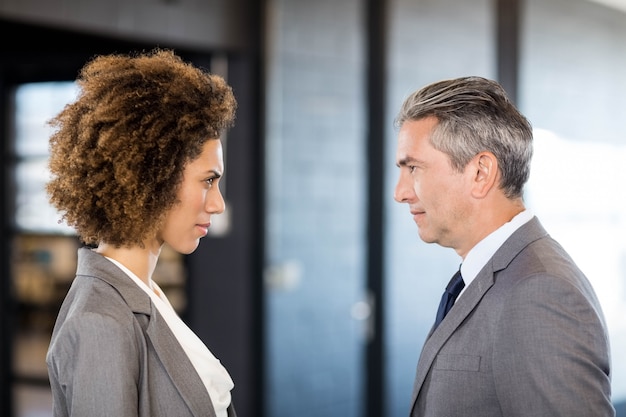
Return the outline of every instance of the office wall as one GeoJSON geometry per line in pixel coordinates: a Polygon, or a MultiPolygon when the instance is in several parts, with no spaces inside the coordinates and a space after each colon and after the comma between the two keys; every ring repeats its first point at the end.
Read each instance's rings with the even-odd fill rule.
{"type": "Polygon", "coordinates": [[[365,298],[365,235],[366,169],[365,130],[366,126],[364,0],[334,1],[271,0],[268,7],[268,43],[265,117],[267,121],[266,164],[266,302],[266,415],[270,417],[362,417],[366,374],[364,356],[366,337],[362,323],[353,313],[353,306],[365,298]]]}
{"type": "MultiPolygon", "coordinates": [[[[73,0],[0,0],[0,17],[28,23],[35,23],[55,28],[82,31],[97,35],[112,36],[137,41],[164,42],[169,44],[204,49],[240,49],[248,44],[250,30],[257,26],[251,19],[258,19],[251,12],[254,8],[248,7],[253,2],[246,0],[117,0],[95,1],[73,0]]],[[[77,44],[82,41],[76,38],[77,44]]]]}

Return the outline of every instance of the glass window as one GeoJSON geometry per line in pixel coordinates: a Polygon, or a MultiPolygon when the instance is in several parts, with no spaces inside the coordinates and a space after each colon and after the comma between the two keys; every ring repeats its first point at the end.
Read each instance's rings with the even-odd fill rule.
{"type": "Polygon", "coordinates": [[[75,82],[50,82],[48,83],[32,83],[19,85],[15,93],[15,140],[14,145],[16,161],[15,172],[15,188],[16,192],[15,211],[15,226],[20,231],[72,234],[73,230],[66,225],[58,223],[59,216],[57,212],[48,202],[44,186],[49,177],[47,170],[48,140],[53,129],[47,124],[48,120],[61,110],[63,106],[72,100],[77,92],[75,82]]]}
{"type": "Polygon", "coordinates": [[[520,99],[520,108],[529,117],[535,129],[535,152],[530,180],[527,188],[526,201],[539,217],[549,233],[563,245],[592,282],[603,308],[611,339],[613,364],[613,401],[618,407],[626,407],[626,361],[621,353],[626,351],[626,237],[626,199],[622,185],[626,180],[624,165],[626,158],[626,79],[624,71],[626,67],[626,12],[599,3],[580,0],[527,0],[523,18],[520,99]]]}

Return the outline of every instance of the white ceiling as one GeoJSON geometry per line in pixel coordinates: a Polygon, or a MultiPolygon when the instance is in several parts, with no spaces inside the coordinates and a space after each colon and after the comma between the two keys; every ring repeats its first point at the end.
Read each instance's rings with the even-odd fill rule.
{"type": "Polygon", "coordinates": [[[617,9],[621,11],[626,12],[626,0],[588,0],[590,1],[598,3],[617,9]]]}

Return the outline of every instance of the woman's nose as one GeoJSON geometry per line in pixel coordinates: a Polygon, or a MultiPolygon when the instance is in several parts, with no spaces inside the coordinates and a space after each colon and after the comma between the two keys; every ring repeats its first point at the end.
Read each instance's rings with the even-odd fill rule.
{"type": "Polygon", "coordinates": [[[207,211],[216,214],[220,214],[224,212],[225,208],[225,202],[222,194],[218,187],[210,192],[207,196],[206,203],[206,207],[207,211]]]}

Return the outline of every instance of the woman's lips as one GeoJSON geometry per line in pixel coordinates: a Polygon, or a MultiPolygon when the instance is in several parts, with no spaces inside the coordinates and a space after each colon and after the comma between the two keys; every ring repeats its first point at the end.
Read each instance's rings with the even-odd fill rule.
{"type": "Polygon", "coordinates": [[[211,225],[210,221],[209,223],[201,224],[196,225],[196,227],[200,228],[203,234],[203,236],[206,236],[208,232],[208,230],[211,225]]]}

